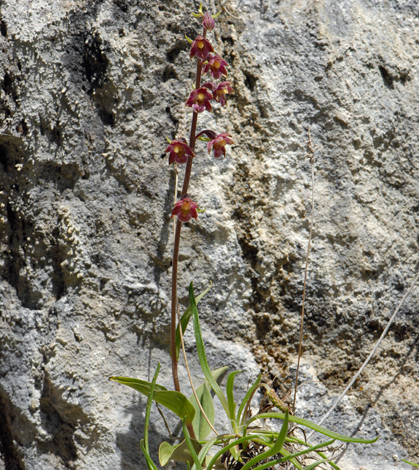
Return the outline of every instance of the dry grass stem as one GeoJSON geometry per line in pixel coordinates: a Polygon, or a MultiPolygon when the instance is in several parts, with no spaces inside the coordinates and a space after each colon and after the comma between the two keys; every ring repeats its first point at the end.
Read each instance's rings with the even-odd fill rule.
{"type": "MultiPolygon", "coordinates": [[[[320,425],[327,419],[344,397],[360,375],[371,359],[374,355],[387,333],[390,327],[408,296],[409,296],[419,278],[419,272],[412,282],[408,290],[399,303],[396,309],[387,324],[386,327],[380,337],[373,349],[359,370],[354,376],[345,389],[333,405],[325,415],[321,419],[318,424],[320,425]]],[[[308,435],[308,439],[313,435],[314,431],[313,431],[308,435]]]]}
{"type": "Polygon", "coordinates": [[[311,165],[312,193],[312,207],[310,227],[308,245],[306,258],[305,263],[305,270],[302,303],[300,326],[299,348],[294,394],[292,410],[295,412],[295,407],[298,384],[298,379],[299,373],[300,363],[302,352],[303,327],[304,323],[304,312],[305,302],[306,286],[308,267],[309,256],[310,252],[313,226],[314,222],[314,149],[311,138],[310,132],[310,128],[308,126],[308,145],[307,143],[308,156],[310,160],[311,165]]]}

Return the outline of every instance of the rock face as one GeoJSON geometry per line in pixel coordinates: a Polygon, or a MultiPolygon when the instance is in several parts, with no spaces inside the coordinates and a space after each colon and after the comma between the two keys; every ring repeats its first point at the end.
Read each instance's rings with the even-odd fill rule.
{"type": "MultiPolygon", "coordinates": [[[[137,446],[143,434],[145,401],[139,395],[107,380],[112,374],[150,379],[159,360],[162,364],[161,384],[171,387],[168,351],[172,233],[170,213],[174,198],[175,175],[163,155],[167,137],[186,136],[191,116],[183,110],[195,74],[185,36],[196,37],[200,24],[189,15],[198,6],[190,0],[2,0],[1,9],[0,232],[1,236],[0,411],[0,466],[7,470],[116,469],[147,468],[137,446]]],[[[418,269],[419,153],[418,113],[419,7],[416,1],[332,0],[226,0],[208,7],[223,10],[213,37],[214,48],[227,60],[235,91],[227,108],[200,115],[198,126],[232,134],[235,142],[225,159],[213,160],[201,146],[194,165],[190,194],[207,211],[183,230],[180,258],[180,302],[187,306],[187,286],[192,279],[198,292],[213,283],[200,308],[212,368],[227,364],[242,371],[241,390],[261,370],[285,394],[295,367],[311,204],[311,167],[306,150],[308,125],[315,145],[315,222],[308,274],[302,382],[296,413],[317,421],[365,359],[418,269]]],[[[383,438],[370,447],[350,447],[341,462],[346,469],[406,468],[399,458],[419,459],[418,312],[419,289],[408,298],[376,357],[327,425],[336,430],[383,438]]],[[[153,454],[167,433],[157,412],[152,426],[153,454]]],[[[189,352],[193,352],[193,337],[188,333],[189,352]]],[[[201,377],[191,356],[196,381],[201,377]]],[[[181,369],[182,383],[187,383],[185,370],[181,369]]]]}

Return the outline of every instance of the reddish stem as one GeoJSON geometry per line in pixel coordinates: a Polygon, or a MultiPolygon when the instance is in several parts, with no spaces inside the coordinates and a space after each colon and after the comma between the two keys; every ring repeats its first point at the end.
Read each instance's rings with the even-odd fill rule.
{"type": "MultiPolygon", "coordinates": [[[[178,266],[178,262],[180,239],[182,224],[178,219],[177,221],[175,235],[172,265],[172,288],[171,311],[171,348],[172,372],[175,390],[180,392],[180,387],[178,375],[178,360],[176,356],[176,336],[177,314],[177,288],[178,266]]],[[[186,168],[182,192],[182,196],[186,195],[189,185],[193,161],[193,157],[189,156],[186,168]]],[[[195,151],[196,133],[198,114],[194,110],[192,120],[189,145],[192,150],[195,151]]],[[[196,76],[195,89],[201,88],[202,60],[198,59],[196,76]]],[[[206,37],[206,31],[204,27],[203,36],[206,37]]]]}

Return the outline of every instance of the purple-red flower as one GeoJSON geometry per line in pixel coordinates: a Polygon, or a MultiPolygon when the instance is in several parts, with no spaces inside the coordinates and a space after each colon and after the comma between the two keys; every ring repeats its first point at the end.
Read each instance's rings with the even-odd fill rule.
{"type": "Polygon", "coordinates": [[[169,157],[169,165],[175,162],[182,164],[188,162],[188,156],[196,157],[195,156],[191,148],[187,144],[186,140],[183,137],[178,140],[173,140],[164,152],[170,152],[169,157]]]}
{"type": "Polygon", "coordinates": [[[221,82],[213,92],[213,96],[216,101],[218,101],[223,107],[226,103],[225,94],[231,93],[234,91],[232,87],[230,82],[221,82]]]}
{"type": "Polygon", "coordinates": [[[214,52],[213,48],[210,42],[202,36],[200,34],[192,43],[191,49],[190,52],[190,58],[193,58],[195,56],[202,60],[205,60],[211,52],[214,52]]]}
{"type": "Polygon", "coordinates": [[[207,59],[208,62],[205,64],[203,70],[204,74],[210,71],[213,78],[217,79],[221,78],[222,75],[227,76],[228,74],[225,66],[228,66],[227,62],[218,55],[209,55],[207,59]]]}
{"type": "Polygon", "coordinates": [[[183,199],[179,200],[174,206],[172,213],[171,218],[176,215],[180,221],[185,223],[190,221],[191,217],[197,220],[197,213],[198,205],[194,202],[186,195],[183,199]]]}
{"type": "Polygon", "coordinates": [[[184,106],[192,107],[194,111],[198,113],[203,112],[205,109],[211,112],[212,108],[210,102],[213,98],[213,95],[206,87],[202,86],[201,88],[192,91],[189,98],[184,106]]]}
{"type": "Polygon", "coordinates": [[[208,151],[209,154],[211,151],[211,146],[214,151],[214,158],[218,158],[222,155],[226,155],[225,145],[234,143],[229,134],[225,133],[221,133],[221,134],[212,139],[207,145],[208,151]]]}
{"type": "Polygon", "coordinates": [[[203,26],[206,30],[211,31],[215,28],[215,22],[210,13],[208,12],[207,11],[204,15],[204,17],[202,23],[203,26]]]}

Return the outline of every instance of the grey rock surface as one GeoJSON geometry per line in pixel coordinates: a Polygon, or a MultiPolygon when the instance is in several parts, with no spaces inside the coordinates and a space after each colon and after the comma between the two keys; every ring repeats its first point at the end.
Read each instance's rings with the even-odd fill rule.
{"type": "MultiPolygon", "coordinates": [[[[172,236],[171,212],[176,178],[163,156],[167,137],[186,136],[191,116],[183,109],[194,75],[184,34],[194,38],[200,29],[189,13],[199,6],[190,0],[2,0],[0,30],[1,82],[0,107],[0,467],[7,470],[98,469],[146,469],[138,444],[143,434],[145,399],[108,379],[112,374],[150,379],[159,360],[162,364],[161,384],[171,387],[168,347],[172,236]]],[[[192,279],[198,292],[214,282],[200,308],[210,364],[244,370],[237,384],[242,393],[260,369],[285,394],[295,371],[304,270],[311,206],[311,168],[306,149],[308,125],[315,145],[315,223],[308,275],[303,368],[297,413],[317,421],[365,359],[418,269],[419,153],[418,108],[419,6],[415,0],[240,0],[225,0],[208,5],[223,10],[213,40],[214,47],[230,64],[229,74],[235,89],[227,108],[199,116],[199,127],[232,133],[235,142],[225,159],[213,160],[201,146],[194,165],[190,194],[207,211],[183,230],[180,258],[180,302],[187,306],[187,286],[192,279]]],[[[408,468],[399,458],[419,459],[418,288],[407,301],[381,348],[343,404],[326,424],[343,432],[383,437],[369,449],[350,446],[341,461],[347,470],[408,468]]],[[[152,455],[168,434],[158,413],[152,428],[152,455]]],[[[187,336],[195,380],[202,380],[193,356],[193,337],[187,336]]],[[[178,424],[168,416],[172,430],[178,424]]],[[[188,383],[182,367],[182,383],[188,383]]]]}

